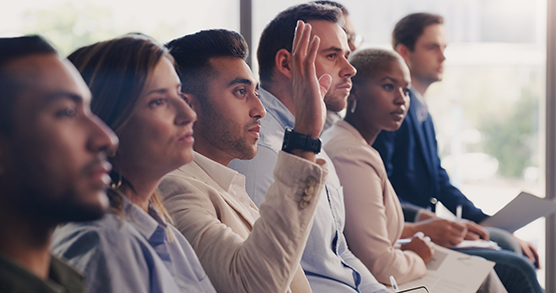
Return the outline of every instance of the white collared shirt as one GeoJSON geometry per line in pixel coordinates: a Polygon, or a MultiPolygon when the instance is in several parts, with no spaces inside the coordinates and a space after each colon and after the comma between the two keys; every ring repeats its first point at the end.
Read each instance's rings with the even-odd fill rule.
{"type": "Polygon", "coordinates": [[[245,176],[230,168],[212,160],[196,152],[194,154],[194,161],[216,182],[235,199],[239,201],[242,206],[246,208],[248,212],[252,217],[252,224],[260,217],[258,209],[247,193],[245,187],[245,176]]]}

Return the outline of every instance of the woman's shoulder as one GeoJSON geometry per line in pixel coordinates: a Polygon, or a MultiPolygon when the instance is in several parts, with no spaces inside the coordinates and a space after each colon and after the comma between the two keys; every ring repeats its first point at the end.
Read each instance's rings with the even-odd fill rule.
{"type": "Polygon", "coordinates": [[[139,249],[148,244],[136,228],[123,216],[117,215],[112,212],[108,212],[99,220],[84,222],[72,222],[64,224],[56,229],[53,236],[52,251],[56,254],[68,258],[68,254],[77,255],[87,253],[103,253],[107,251],[115,252],[119,251],[139,249]]]}

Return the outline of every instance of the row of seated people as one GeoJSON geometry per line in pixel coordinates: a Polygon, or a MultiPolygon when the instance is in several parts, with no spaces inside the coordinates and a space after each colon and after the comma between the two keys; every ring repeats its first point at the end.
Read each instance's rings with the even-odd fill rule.
{"type": "MultiPolygon", "coordinates": [[[[144,35],[130,35],[80,48],[63,61],[41,37],[0,39],[0,195],[4,203],[0,208],[0,292],[83,292],[83,283],[89,292],[387,292],[384,276],[391,275],[404,282],[423,276],[433,250],[430,239],[415,236],[401,251],[391,246],[404,232],[399,202],[388,182],[381,160],[370,146],[380,131],[399,128],[408,110],[409,72],[402,58],[392,51],[365,50],[355,54],[349,64],[350,47],[342,27],[342,11],[334,6],[310,3],[294,6],[279,14],[264,30],[257,54],[261,70],[261,88],[245,62],[249,50],[240,34],[224,30],[203,31],[174,40],[163,47],[144,35]],[[328,158],[318,142],[328,110],[338,111],[345,107],[350,95],[350,114],[322,135],[332,158],[328,158]],[[365,156],[348,158],[354,162],[341,165],[348,150],[335,151],[335,144],[356,149],[369,148],[365,156]],[[362,137],[349,145],[338,129],[343,129],[362,137]],[[241,168],[244,162],[247,178],[227,167],[241,168]],[[362,163],[370,165],[363,172],[349,168],[362,163]],[[352,190],[367,189],[364,195],[347,194],[352,190]],[[85,280],[64,262],[85,273],[85,280]],[[383,115],[395,108],[397,115],[383,115]],[[370,177],[357,178],[353,172],[370,177]],[[344,212],[344,201],[351,213],[344,212]]],[[[542,292],[530,264],[518,268],[503,265],[487,277],[479,292],[542,292]]],[[[522,257],[509,252],[507,259],[522,257]]]]}

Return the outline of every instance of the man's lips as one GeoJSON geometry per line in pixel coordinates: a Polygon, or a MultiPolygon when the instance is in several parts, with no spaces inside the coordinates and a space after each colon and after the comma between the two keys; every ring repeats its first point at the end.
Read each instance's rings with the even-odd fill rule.
{"type": "Polygon", "coordinates": [[[254,126],[248,129],[250,130],[247,131],[258,134],[260,133],[260,129],[261,129],[260,125],[255,125],[257,126],[254,126]]]}
{"type": "Polygon", "coordinates": [[[344,89],[351,90],[352,86],[350,83],[344,83],[346,84],[342,84],[337,87],[339,89],[344,89]]]}
{"type": "Polygon", "coordinates": [[[102,160],[91,165],[89,169],[89,176],[95,183],[104,185],[108,186],[110,184],[111,180],[109,175],[107,174],[112,170],[112,166],[108,161],[102,160]]]}

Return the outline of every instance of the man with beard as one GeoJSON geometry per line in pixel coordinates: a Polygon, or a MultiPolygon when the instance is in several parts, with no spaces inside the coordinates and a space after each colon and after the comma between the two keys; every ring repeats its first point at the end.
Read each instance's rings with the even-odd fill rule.
{"type": "MultiPolygon", "coordinates": [[[[324,99],[327,110],[339,111],[345,108],[351,87],[351,78],[357,71],[347,62],[350,51],[346,34],[342,28],[343,20],[341,10],[333,6],[308,3],[291,7],[282,12],[269,23],[262,33],[257,54],[260,70],[261,88],[259,92],[261,100],[267,111],[267,115],[261,121],[261,138],[258,143],[258,153],[253,160],[234,160],[229,166],[246,176],[247,193],[257,205],[265,200],[265,193],[274,180],[272,170],[277,163],[278,153],[283,148],[282,139],[285,127],[291,127],[297,132],[295,124],[311,113],[299,110],[294,103],[293,91],[298,85],[292,74],[292,61],[295,57],[294,47],[287,40],[292,38],[296,21],[300,19],[311,25],[313,34],[319,37],[321,41],[315,60],[315,69],[318,77],[328,73],[332,79],[331,85],[324,99]]],[[[313,292],[387,292],[384,286],[380,285],[364,265],[350,252],[343,234],[345,219],[345,214],[342,189],[332,163],[328,163],[329,174],[318,205],[313,226],[301,260],[301,264],[310,283],[313,292]]],[[[317,157],[330,162],[328,157],[322,150],[317,157]]]]}
{"type": "MultiPolygon", "coordinates": [[[[325,163],[317,159],[314,150],[297,147],[279,153],[275,171],[276,183],[271,186],[259,211],[245,191],[245,177],[226,167],[234,158],[249,159],[256,155],[261,120],[267,114],[258,97],[258,83],[245,62],[248,49],[244,39],[237,33],[225,30],[207,30],[173,40],[167,45],[176,61],[186,99],[197,113],[197,121],[194,125],[195,151],[194,161],[167,175],[160,184],[163,202],[181,233],[190,241],[215,289],[220,292],[312,292],[299,263],[312,222],[322,186],[327,174],[325,163]]],[[[322,99],[330,84],[330,76],[317,78],[313,64],[319,41],[316,37],[310,42],[311,26],[299,22],[294,42],[297,54],[291,70],[298,85],[293,91],[292,103],[306,116],[295,124],[297,134],[317,139],[324,123],[325,109],[322,99]]]]}
{"type": "Polygon", "coordinates": [[[53,231],[58,224],[68,221],[85,221],[100,218],[108,207],[108,199],[104,190],[110,180],[108,173],[111,165],[106,161],[106,152],[116,145],[117,139],[113,132],[91,112],[89,106],[91,98],[90,91],[75,68],[66,60],[61,60],[54,49],[39,36],[0,39],[0,201],[0,292],[84,292],[84,280],[82,276],[55,257],[50,255],[49,247],[53,231]]]}

